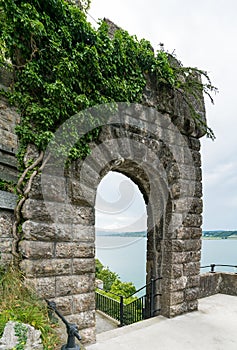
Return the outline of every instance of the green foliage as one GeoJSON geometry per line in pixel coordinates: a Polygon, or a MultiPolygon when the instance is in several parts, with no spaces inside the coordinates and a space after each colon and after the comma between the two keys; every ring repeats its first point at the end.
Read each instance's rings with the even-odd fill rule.
{"type": "Polygon", "coordinates": [[[119,277],[117,273],[112,272],[108,267],[104,267],[102,263],[97,259],[96,260],[96,278],[97,278],[103,281],[103,290],[99,290],[100,293],[112,298],[118,301],[120,301],[120,296],[123,296],[127,299],[124,299],[124,303],[127,304],[136,299],[136,297],[127,298],[131,295],[136,292],[136,289],[132,282],[122,282],[119,277]]]}
{"type": "Polygon", "coordinates": [[[127,297],[135,293],[136,291],[136,289],[132,282],[121,282],[121,281],[117,279],[112,285],[110,291],[112,293],[117,294],[122,296],[127,297]]]}
{"type": "Polygon", "coordinates": [[[18,343],[14,349],[12,350],[24,350],[26,342],[27,342],[27,327],[20,323],[17,323],[14,328],[15,334],[18,338],[18,343]]]}
{"type": "MultiPolygon", "coordinates": [[[[0,268],[0,296],[1,294],[0,303],[0,337],[1,337],[6,323],[11,320],[21,323],[27,323],[40,330],[42,334],[42,338],[45,350],[54,349],[58,341],[48,317],[47,307],[45,303],[37,297],[33,290],[25,285],[23,277],[21,273],[11,268],[7,269],[0,268]]],[[[17,329],[22,338],[23,343],[24,333],[20,325],[17,329]]],[[[15,348],[20,350],[21,348],[19,342],[19,347],[15,348]]]]}
{"type": "MultiPolygon", "coordinates": [[[[192,74],[193,70],[172,64],[168,54],[162,51],[154,53],[149,42],[144,40],[138,41],[136,37],[129,35],[126,31],[120,30],[116,31],[113,40],[109,37],[107,24],[103,21],[97,31],[88,23],[84,11],[89,5],[91,1],[81,1],[82,9],[63,0],[0,0],[0,64],[8,65],[15,70],[15,82],[12,91],[8,93],[10,100],[18,106],[21,117],[21,123],[16,129],[20,142],[19,158],[22,159],[26,145],[33,142],[40,150],[44,150],[56,129],[71,116],[91,106],[112,102],[141,102],[143,90],[146,84],[145,75],[150,72],[155,75],[159,85],[165,86],[169,89],[181,89],[186,95],[190,93],[197,97],[200,91],[209,93],[213,88],[209,82],[205,85],[199,81],[192,83],[188,78],[187,71],[192,74]]],[[[98,133],[93,131],[74,145],[71,154],[71,158],[82,158],[89,153],[88,143],[91,139],[96,138],[98,133]]],[[[195,112],[189,99],[187,98],[191,111],[195,112]]],[[[199,121],[197,115],[193,113],[194,117],[199,121]]],[[[206,76],[204,72],[200,73],[206,76]]]]}
{"type": "Polygon", "coordinates": [[[0,190],[8,192],[14,193],[16,192],[15,187],[15,185],[13,181],[8,181],[0,179],[0,190]]]}
{"type": "Polygon", "coordinates": [[[118,274],[111,271],[110,271],[108,267],[104,267],[98,259],[96,259],[96,278],[97,278],[103,281],[104,290],[107,292],[109,292],[114,282],[119,279],[119,278],[118,274]]]}
{"type": "Polygon", "coordinates": [[[102,263],[101,263],[99,259],[96,259],[95,262],[95,269],[96,277],[98,278],[99,273],[101,272],[104,267],[102,263]]]}

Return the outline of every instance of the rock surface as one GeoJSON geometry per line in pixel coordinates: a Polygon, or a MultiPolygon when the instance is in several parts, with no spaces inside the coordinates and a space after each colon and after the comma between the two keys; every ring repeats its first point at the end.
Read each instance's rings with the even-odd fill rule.
{"type": "MultiPolygon", "coordinates": [[[[19,338],[20,337],[15,334],[15,326],[19,324],[18,322],[9,321],[6,325],[4,331],[2,338],[0,340],[0,350],[8,350],[16,347],[19,342],[19,338]]],[[[41,339],[41,332],[33,327],[27,324],[21,324],[23,327],[27,329],[27,339],[26,343],[24,347],[25,350],[43,350],[43,347],[41,339]]]]}

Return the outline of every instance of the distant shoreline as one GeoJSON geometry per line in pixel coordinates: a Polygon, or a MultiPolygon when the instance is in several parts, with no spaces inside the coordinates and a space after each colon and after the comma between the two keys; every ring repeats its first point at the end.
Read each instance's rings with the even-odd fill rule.
{"type": "Polygon", "coordinates": [[[237,240],[237,236],[229,237],[224,238],[226,237],[208,237],[202,236],[202,239],[205,240],[228,240],[226,239],[231,240],[237,240]]]}
{"type": "MultiPolygon", "coordinates": [[[[207,240],[216,240],[216,239],[220,240],[220,239],[224,240],[229,239],[236,240],[237,238],[237,231],[223,231],[217,230],[219,231],[203,231],[202,235],[202,239],[207,240]]],[[[96,231],[96,236],[101,237],[99,236],[108,237],[142,237],[146,238],[147,237],[147,233],[146,231],[132,232],[121,232],[101,231],[96,231]]]]}

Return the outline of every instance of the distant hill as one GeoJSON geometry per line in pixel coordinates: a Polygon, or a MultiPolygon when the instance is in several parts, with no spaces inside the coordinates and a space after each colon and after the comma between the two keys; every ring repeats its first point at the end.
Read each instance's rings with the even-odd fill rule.
{"type": "Polygon", "coordinates": [[[129,237],[145,237],[147,236],[147,232],[146,231],[134,232],[119,232],[103,231],[96,231],[96,235],[99,236],[110,236],[129,237]]]}
{"type": "Polygon", "coordinates": [[[237,239],[237,231],[229,231],[218,230],[214,231],[203,231],[203,238],[207,238],[224,239],[229,239],[227,238],[237,239]]]}

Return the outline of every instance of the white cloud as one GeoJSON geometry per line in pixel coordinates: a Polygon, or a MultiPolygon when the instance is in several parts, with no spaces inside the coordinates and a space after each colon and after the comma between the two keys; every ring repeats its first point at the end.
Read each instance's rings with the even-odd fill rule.
{"type": "Polygon", "coordinates": [[[98,188],[95,209],[96,207],[96,228],[98,231],[107,230],[122,232],[126,232],[133,231],[133,232],[146,230],[146,206],[142,195],[137,185],[136,185],[128,178],[122,174],[115,172],[109,172],[102,180],[98,188]]]}

